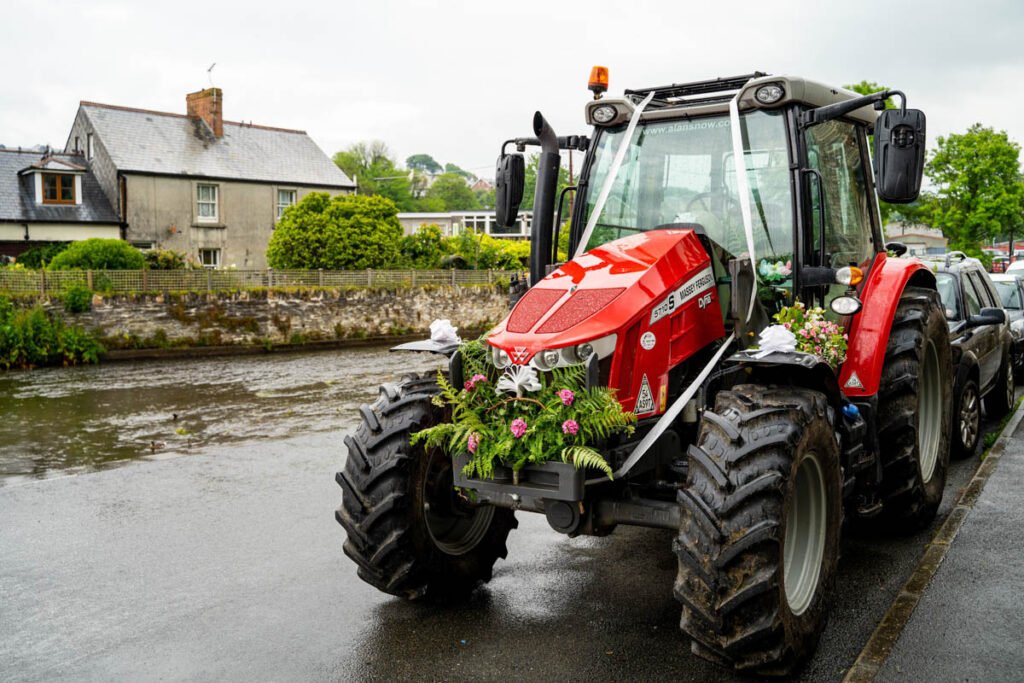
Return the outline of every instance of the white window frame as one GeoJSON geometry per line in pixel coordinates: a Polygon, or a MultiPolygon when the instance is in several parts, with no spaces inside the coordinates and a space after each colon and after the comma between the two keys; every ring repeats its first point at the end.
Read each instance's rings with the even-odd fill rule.
{"type": "Polygon", "coordinates": [[[277,188],[276,203],[276,220],[279,221],[285,208],[295,205],[298,201],[297,190],[288,188],[277,188]],[[291,197],[290,203],[284,204],[281,203],[281,193],[290,193],[291,197]]]}
{"type": "Polygon", "coordinates": [[[219,205],[219,185],[210,183],[196,183],[195,205],[196,219],[198,223],[218,223],[220,218],[219,205]],[[201,206],[212,205],[213,209],[213,216],[203,216],[201,206]],[[208,188],[212,189],[212,199],[202,199],[201,194],[204,188],[208,188]]]}
{"type": "Polygon", "coordinates": [[[222,258],[221,260],[222,252],[221,248],[208,247],[210,248],[200,248],[198,251],[198,259],[201,266],[207,269],[217,269],[221,266],[222,258]],[[203,256],[208,254],[208,255],[212,256],[211,263],[207,263],[203,256]]]}

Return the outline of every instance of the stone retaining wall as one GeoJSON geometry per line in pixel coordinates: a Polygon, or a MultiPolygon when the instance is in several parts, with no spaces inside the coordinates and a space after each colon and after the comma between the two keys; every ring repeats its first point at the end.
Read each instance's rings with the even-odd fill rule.
{"type": "Polygon", "coordinates": [[[95,295],[90,313],[66,314],[60,302],[52,301],[45,305],[71,324],[83,326],[99,335],[108,348],[135,348],[228,345],[272,345],[334,339],[359,339],[384,335],[428,334],[433,319],[447,318],[459,329],[484,329],[500,321],[508,312],[508,289],[500,286],[434,286],[391,290],[377,289],[278,291],[274,290],[156,295],[95,295]]]}

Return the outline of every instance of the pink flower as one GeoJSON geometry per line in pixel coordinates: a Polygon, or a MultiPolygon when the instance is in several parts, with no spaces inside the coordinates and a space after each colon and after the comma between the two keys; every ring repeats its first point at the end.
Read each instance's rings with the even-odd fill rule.
{"type": "Polygon", "coordinates": [[[464,388],[468,393],[468,391],[472,391],[475,387],[474,383],[468,380],[464,382],[464,388]]]}
{"type": "Polygon", "coordinates": [[[467,447],[470,453],[475,453],[476,450],[479,444],[479,437],[476,433],[472,433],[468,436],[467,443],[467,447]]]}
{"type": "Polygon", "coordinates": [[[562,422],[562,429],[563,433],[572,435],[576,435],[579,430],[579,424],[574,420],[570,419],[562,422]]]}
{"type": "Polygon", "coordinates": [[[574,392],[568,389],[563,389],[559,391],[558,390],[557,394],[565,406],[571,406],[573,402],[575,397],[574,392]]]}
{"type": "Polygon", "coordinates": [[[525,420],[518,418],[513,420],[510,426],[510,430],[515,438],[521,438],[526,433],[528,426],[525,420]]]}
{"type": "Polygon", "coordinates": [[[470,381],[475,384],[481,382],[486,382],[487,380],[486,376],[481,374],[474,374],[470,381]]]}
{"type": "Polygon", "coordinates": [[[464,382],[464,388],[467,392],[474,390],[477,383],[482,382],[486,382],[487,380],[486,376],[479,374],[474,374],[471,379],[464,382]]]}

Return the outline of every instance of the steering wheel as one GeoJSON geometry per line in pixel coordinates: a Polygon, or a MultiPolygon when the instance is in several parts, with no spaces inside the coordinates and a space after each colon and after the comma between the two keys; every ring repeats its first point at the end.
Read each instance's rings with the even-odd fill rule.
{"type": "Polygon", "coordinates": [[[712,202],[709,200],[721,199],[726,206],[739,208],[739,204],[734,198],[727,194],[714,192],[702,192],[693,196],[687,204],[685,210],[692,211],[695,207],[713,214],[712,202]]]}

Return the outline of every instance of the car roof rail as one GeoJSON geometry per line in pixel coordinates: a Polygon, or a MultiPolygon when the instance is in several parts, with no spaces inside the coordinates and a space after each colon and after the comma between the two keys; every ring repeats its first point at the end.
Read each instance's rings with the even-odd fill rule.
{"type": "Polygon", "coordinates": [[[952,265],[951,260],[955,256],[961,263],[969,258],[964,252],[960,251],[951,251],[946,254],[945,263],[946,267],[950,267],[952,265]]]}

